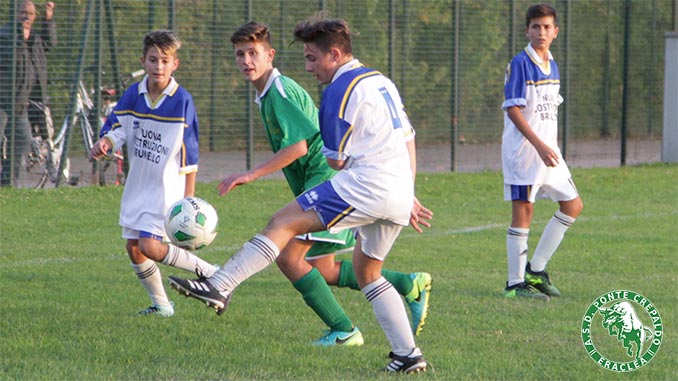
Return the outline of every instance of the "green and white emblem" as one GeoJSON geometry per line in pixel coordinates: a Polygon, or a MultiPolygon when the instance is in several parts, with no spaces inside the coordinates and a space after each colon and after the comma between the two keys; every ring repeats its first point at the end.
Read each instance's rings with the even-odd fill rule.
{"type": "Polygon", "coordinates": [[[663,327],[660,315],[658,311],[650,300],[639,294],[628,290],[615,290],[602,295],[591,304],[583,317],[581,331],[583,344],[589,356],[598,364],[608,370],[619,372],[628,372],[633,371],[647,364],[657,353],[661,344],[663,327]]]}

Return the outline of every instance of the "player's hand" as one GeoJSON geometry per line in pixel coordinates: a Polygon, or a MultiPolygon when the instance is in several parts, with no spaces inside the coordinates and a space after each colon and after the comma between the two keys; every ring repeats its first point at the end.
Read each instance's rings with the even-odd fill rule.
{"type": "Polygon", "coordinates": [[[250,172],[239,173],[233,174],[223,179],[217,187],[218,193],[221,197],[227,194],[237,186],[248,183],[256,179],[254,177],[250,172]]]}
{"type": "Polygon", "coordinates": [[[89,154],[92,159],[98,160],[106,155],[113,147],[111,142],[108,138],[104,137],[98,140],[91,148],[89,154]]]}
{"type": "Polygon", "coordinates": [[[432,219],[433,216],[432,211],[422,205],[415,196],[413,207],[410,214],[410,224],[418,233],[422,233],[423,231],[420,225],[427,227],[431,226],[428,221],[432,219]]]}
{"type": "Polygon", "coordinates": [[[554,150],[547,146],[548,145],[543,144],[538,150],[540,157],[544,163],[548,167],[556,167],[559,163],[559,159],[557,154],[554,150]]]}

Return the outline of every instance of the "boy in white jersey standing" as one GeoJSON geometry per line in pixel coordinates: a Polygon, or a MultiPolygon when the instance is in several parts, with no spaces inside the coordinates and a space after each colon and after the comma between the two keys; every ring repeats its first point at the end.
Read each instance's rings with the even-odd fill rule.
{"type": "Polygon", "coordinates": [[[548,301],[550,297],[560,296],[560,292],[551,282],[545,268],[567,231],[581,212],[583,205],[557,143],[557,107],[563,101],[559,93],[560,79],[557,65],[550,52],[550,45],[558,34],[557,11],[549,4],[535,4],[528,9],[526,15],[526,34],[530,41],[526,49],[514,57],[507,69],[504,92],[505,100],[502,106],[505,112],[502,142],[502,161],[504,181],[504,199],[512,202],[512,220],[507,232],[508,281],[503,295],[508,298],[523,297],[548,301]],[[560,206],[548,223],[530,261],[527,261],[529,229],[533,214],[533,205],[536,199],[547,197],[558,202],[560,206]]]}
{"type": "Polygon", "coordinates": [[[264,229],[247,243],[213,276],[207,279],[187,280],[170,276],[170,282],[182,293],[206,302],[219,311],[227,306],[232,290],[246,278],[268,266],[296,235],[326,230],[334,233],[347,229],[355,229],[358,235],[353,257],[353,267],[359,286],[373,308],[376,317],[391,344],[390,362],[383,370],[390,372],[417,372],[426,369],[427,364],[415,343],[403,302],[394,287],[381,274],[383,262],[403,227],[411,224],[416,231],[421,232],[420,224],[427,226],[432,213],[420,204],[414,196],[414,178],[416,167],[414,131],[403,109],[402,101],[394,84],[378,72],[364,67],[352,56],[351,31],[344,20],[321,19],[298,24],[295,29],[295,40],[303,42],[307,69],[323,84],[328,84],[323,94],[319,117],[324,156],[330,166],[338,171],[335,176],[304,192],[274,215],[264,229]]]}
{"type": "Polygon", "coordinates": [[[126,90],[102,129],[101,138],[95,143],[90,152],[91,158],[98,159],[126,144],[130,167],[122,197],[119,222],[122,227],[122,237],[127,240],[126,247],[134,271],[149,295],[152,305],[138,314],[171,317],[174,313],[173,305],[167,297],[160,272],[156,262],[190,271],[202,276],[212,275],[219,267],[210,264],[189,252],[176,246],[163,243],[165,214],[171,205],[183,197],[193,197],[198,166],[198,121],[191,95],[171,77],[179,64],[178,51],[182,44],[172,31],[152,31],[144,37],[141,62],[147,74],[143,79],[126,90]]]}
{"type": "MultiPolygon", "coordinates": [[[[322,153],[322,142],[318,125],[318,111],[311,96],[292,79],[281,74],[273,65],[276,51],[272,46],[268,26],[255,22],[249,22],[236,29],[231,38],[238,67],[245,77],[256,88],[256,99],[267,135],[274,155],[250,171],[228,175],[218,186],[220,196],[225,195],[241,184],[245,184],[282,169],[294,197],[335,175],[336,171],[330,168],[322,153]]],[[[327,284],[360,290],[350,261],[335,261],[335,253],[352,251],[356,241],[349,229],[335,234],[327,232],[311,233],[292,239],[282,251],[276,262],[281,270],[301,295],[306,303],[327,325],[330,330],[313,344],[325,346],[343,345],[348,346],[363,345],[363,337],[336,300],[327,284]]],[[[408,274],[384,270],[384,275],[405,298],[412,312],[412,328],[415,335],[421,331],[425,321],[431,284],[431,276],[427,273],[416,273],[408,274]]]]}

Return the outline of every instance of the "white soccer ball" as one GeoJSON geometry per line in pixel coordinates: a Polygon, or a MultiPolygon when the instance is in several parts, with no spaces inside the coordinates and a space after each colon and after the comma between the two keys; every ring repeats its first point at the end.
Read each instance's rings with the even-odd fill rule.
{"type": "Polygon", "coordinates": [[[169,208],[165,221],[165,230],[171,242],[177,246],[189,250],[198,250],[207,246],[214,240],[217,234],[216,228],[218,223],[218,216],[216,211],[213,206],[206,201],[202,199],[194,197],[187,197],[178,201],[169,208]]]}

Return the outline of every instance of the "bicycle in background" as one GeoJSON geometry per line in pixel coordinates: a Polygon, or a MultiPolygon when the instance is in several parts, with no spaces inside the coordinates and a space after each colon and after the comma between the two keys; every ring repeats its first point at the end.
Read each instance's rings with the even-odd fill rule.
{"type": "MultiPolygon", "coordinates": [[[[66,135],[71,126],[78,126],[81,134],[85,155],[88,155],[93,144],[98,138],[98,132],[115,105],[115,92],[108,89],[101,89],[105,104],[101,110],[96,110],[92,98],[82,79],[78,84],[76,107],[71,114],[66,116],[56,136],[49,106],[45,105],[40,102],[32,101],[28,107],[33,109],[33,115],[40,115],[31,121],[32,137],[31,148],[26,161],[26,170],[25,179],[21,181],[28,186],[38,189],[43,188],[49,182],[56,185],[58,181],[74,186],[79,184],[80,177],[70,173],[70,160],[66,157],[61,170],[60,168],[66,135]],[[98,121],[99,125],[94,128],[91,123],[92,119],[98,121]]],[[[116,185],[124,184],[125,177],[122,151],[117,151],[109,154],[99,172],[99,185],[105,185],[105,172],[111,165],[111,161],[116,164],[116,185]]],[[[123,83],[124,87],[133,80],[145,74],[143,69],[130,74],[123,83]]]]}

